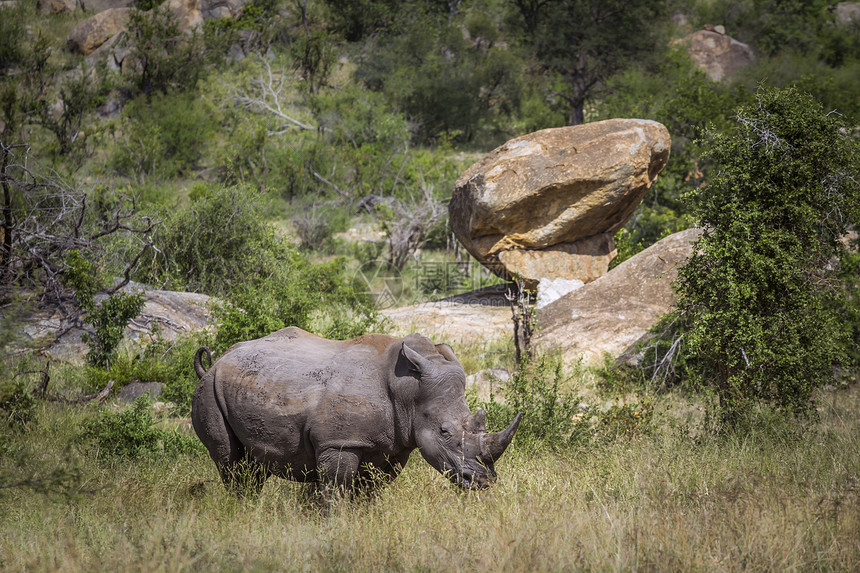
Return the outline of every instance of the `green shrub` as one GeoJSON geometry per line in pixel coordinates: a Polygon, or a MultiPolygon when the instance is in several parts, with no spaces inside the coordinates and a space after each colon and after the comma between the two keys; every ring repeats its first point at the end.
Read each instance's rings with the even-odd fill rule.
{"type": "Polygon", "coordinates": [[[580,409],[581,398],[561,387],[564,381],[560,363],[553,364],[543,356],[532,360],[524,358],[509,381],[502,385],[502,400],[491,394],[489,402],[470,404],[474,408],[482,408],[487,412],[488,427],[499,428],[509,424],[518,411],[522,413],[522,419],[515,440],[518,444],[531,448],[561,449],[585,444],[591,439],[590,418],[587,409],[580,409]]]}
{"type": "Polygon", "coordinates": [[[190,205],[165,211],[163,223],[154,234],[156,256],[143,262],[136,276],[141,282],[158,285],[175,290],[183,290],[223,296],[235,286],[252,281],[261,273],[269,274],[272,263],[288,264],[292,251],[287,243],[275,235],[274,228],[265,221],[269,203],[259,192],[237,187],[197,186],[190,205]]]}
{"type": "Polygon", "coordinates": [[[227,303],[214,305],[214,314],[218,321],[218,329],[213,349],[220,352],[237,342],[258,338],[287,326],[297,326],[328,338],[346,339],[358,336],[379,325],[376,313],[363,290],[362,285],[347,277],[342,260],[337,259],[321,264],[313,264],[297,253],[289,266],[285,266],[266,278],[238,286],[226,297],[227,303]]]}
{"type": "Polygon", "coordinates": [[[202,444],[195,438],[182,435],[177,430],[169,431],[155,427],[156,421],[151,412],[151,399],[145,396],[135,401],[130,408],[118,413],[102,410],[96,418],[85,423],[77,439],[80,446],[91,455],[100,460],[108,462],[159,456],[174,457],[179,455],[200,453],[204,451],[202,444]]]}
{"type": "Polygon", "coordinates": [[[34,417],[36,404],[36,400],[33,396],[27,383],[22,379],[4,379],[0,385],[0,412],[7,427],[20,431],[27,430],[34,417]]]}
{"type": "Polygon", "coordinates": [[[136,352],[120,352],[112,361],[108,370],[90,368],[87,373],[88,387],[101,390],[111,379],[115,382],[115,390],[134,381],[157,382],[162,383],[162,391],[158,398],[173,405],[173,414],[180,416],[190,416],[192,397],[198,381],[193,365],[193,358],[196,351],[200,346],[212,346],[212,341],[204,334],[197,333],[179,338],[173,343],[156,336],[155,340],[136,352]]]}
{"type": "Polygon", "coordinates": [[[860,159],[857,142],[851,139],[836,114],[826,113],[815,99],[792,88],[782,90],[759,88],[755,104],[739,109],[734,131],[712,134],[707,147],[711,159],[720,166],[720,174],[706,187],[692,195],[695,212],[705,230],[679,276],[680,307],[689,326],[683,351],[696,359],[699,378],[718,393],[722,420],[726,428],[745,428],[748,413],[758,404],[766,404],[792,414],[813,414],[812,390],[833,380],[833,367],[848,364],[849,337],[839,314],[834,311],[843,295],[833,262],[845,248],[840,241],[850,224],[860,224],[860,175],[857,170],[860,159]]]}
{"type": "Polygon", "coordinates": [[[172,90],[180,91],[195,87],[199,79],[204,76],[207,54],[202,35],[195,31],[189,35],[181,32],[178,24],[167,4],[161,4],[147,11],[137,8],[132,8],[127,27],[129,42],[129,61],[133,62],[131,69],[135,72],[130,77],[136,91],[148,94],[158,91],[166,94],[172,90]]]}
{"type": "Polygon", "coordinates": [[[137,316],[143,308],[145,299],[142,293],[117,292],[111,295],[96,306],[94,296],[100,289],[102,282],[99,268],[77,250],[70,250],[65,258],[66,267],[63,279],[65,284],[74,290],[77,303],[84,310],[86,320],[93,325],[94,331],[92,335],[85,333],[82,338],[90,348],[86,358],[88,363],[99,368],[109,368],[114,352],[123,338],[127,322],[137,316]]]}
{"type": "Polygon", "coordinates": [[[140,280],[180,290],[202,291],[224,298],[214,304],[215,316],[220,321],[214,345],[218,352],[239,341],[259,337],[286,326],[298,326],[328,337],[352,337],[363,333],[377,323],[377,317],[370,301],[354,278],[350,278],[341,258],[316,265],[278,234],[264,218],[268,204],[257,192],[239,188],[200,190],[191,205],[169,216],[155,238],[158,254],[141,269],[140,280]]]}
{"type": "Polygon", "coordinates": [[[148,178],[164,180],[194,169],[202,159],[208,143],[217,127],[217,118],[214,108],[192,91],[167,95],[159,93],[132,101],[123,110],[121,131],[118,144],[112,155],[111,163],[114,169],[124,176],[136,179],[142,183],[148,178]]]}
{"type": "Polygon", "coordinates": [[[613,441],[619,439],[629,439],[637,436],[649,434],[652,429],[654,406],[649,400],[635,403],[613,404],[607,411],[597,414],[594,432],[599,439],[606,441],[613,441]]]}

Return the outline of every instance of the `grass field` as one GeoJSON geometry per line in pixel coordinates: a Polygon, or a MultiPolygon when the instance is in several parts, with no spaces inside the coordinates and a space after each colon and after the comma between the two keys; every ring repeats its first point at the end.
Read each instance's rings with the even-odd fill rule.
{"type": "Polygon", "coordinates": [[[500,477],[494,488],[479,492],[461,492],[428,466],[416,451],[403,475],[374,498],[342,502],[326,512],[306,487],[272,478],[258,498],[238,500],[225,492],[207,455],[194,453],[106,465],[69,443],[94,408],[39,403],[29,432],[5,433],[0,471],[5,488],[0,491],[0,569],[7,571],[406,571],[497,570],[510,571],[607,570],[676,571],[857,571],[860,565],[860,390],[856,387],[822,394],[821,420],[813,430],[801,435],[782,425],[760,434],[722,439],[692,438],[686,426],[661,414],[655,432],[634,438],[600,441],[569,451],[530,451],[515,442],[497,466],[500,477]],[[9,486],[27,477],[47,476],[54,467],[71,467],[77,474],[68,493],[9,486]]]}

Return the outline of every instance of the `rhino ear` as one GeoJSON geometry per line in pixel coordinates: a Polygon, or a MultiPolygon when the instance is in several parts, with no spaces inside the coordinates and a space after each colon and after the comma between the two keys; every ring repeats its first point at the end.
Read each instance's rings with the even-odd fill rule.
{"type": "Polygon", "coordinates": [[[432,363],[426,358],[403,343],[402,346],[402,352],[403,354],[411,364],[415,370],[421,374],[427,374],[432,368],[432,363]]]}
{"type": "Polygon", "coordinates": [[[437,350],[447,361],[457,363],[455,364],[460,364],[454,353],[452,348],[446,344],[437,344],[435,346],[437,350]]]}

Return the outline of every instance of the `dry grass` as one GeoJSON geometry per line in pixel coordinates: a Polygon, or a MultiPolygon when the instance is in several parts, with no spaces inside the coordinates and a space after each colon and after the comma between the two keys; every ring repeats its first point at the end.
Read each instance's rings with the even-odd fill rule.
{"type": "MultiPolygon", "coordinates": [[[[416,455],[402,476],[373,499],[345,503],[323,512],[305,488],[273,478],[258,499],[235,500],[222,489],[210,460],[192,456],[106,467],[81,457],[85,493],[69,498],[6,489],[0,498],[0,568],[11,571],[352,570],[510,570],[781,571],[858,570],[860,551],[860,388],[826,394],[820,428],[801,437],[782,431],[727,440],[696,442],[683,431],[665,431],[653,436],[599,445],[567,453],[510,451],[498,465],[500,481],[486,492],[461,492],[448,483],[416,455]]],[[[38,444],[38,463],[60,463],[67,448],[66,438],[80,422],[82,413],[45,407],[30,435],[10,438],[38,444]]],[[[9,464],[0,466],[8,476],[9,464]]]]}

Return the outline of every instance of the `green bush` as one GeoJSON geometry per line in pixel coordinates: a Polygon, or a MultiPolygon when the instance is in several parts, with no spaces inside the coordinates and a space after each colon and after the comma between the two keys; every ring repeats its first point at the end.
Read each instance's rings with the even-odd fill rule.
{"type": "Polygon", "coordinates": [[[132,101],[123,110],[121,131],[111,161],[113,168],[122,175],[144,182],[148,178],[163,180],[188,172],[198,166],[204,156],[209,141],[217,128],[217,116],[213,107],[192,91],[175,94],[165,95],[159,93],[132,101]]]}
{"type": "Polygon", "coordinates": [[[90,349],[86,357],[89,364],[99,368],[109,368],[113,356],[124,335],[125,328],[129,321],[140,313],[146,300],[142,293],[117,292],[111,295],[96,306],[94,295],[100,290],[102,282],[99,268],[77,250],[70,250],[65,258],[66,267],[63,279],[65,284],[74,290],[77,303],[84,310],[86,320],[93,325],[94,331],[92,335],[85,333],[83,339],[90,349]]]}
{"type": "Polygon", "coordinates": [[[28,384],[22,379],[3,379],[0,385],[0,414],[3,418],[6,426],[12,429],[20,431],[28,429],[35,413],[36,401],[31,392],[28,384]]]}
{"type": "Polygon", "coordinates": [[[201,443],[196,438],[182,435],[176,430],[168,431],[155,427],[156,421],[151,412],[151,399],[145,396],[135,401],[130,408],[118,413],[103,410],[96,418],[86,422],[76,440],[82,449],[97,459],[107,462],[130,460],[146,457],[175,457],[179,455],[201,453],[205,451],[201,443]]]}
{"type": "Polygon", "coordinates": [[[811,97],[792,88],[782,90],[759,88],[754,104],[740,108],[734,131],[711,134],[707,147],[710,159],[720,166],[719,175],[692,195],[694,211],[705,230],[679,276],[680,307],[689,326],[683,352],[695,357],[699,378],[718,393],[722,421],[726,428],[744,428],[747,414],[758,404],[767,404],[792,414],[812,414],[811,391],[833,380],[833,366],[847,364],[848,332],[834,307],[844,306],[834,261],[844,249],[840,241],[850,224],[860,224],[859,148],[835,114],[828,113],[811,97]]]}
{"type": "Polygon", "coordinates": [[[178,23],[167,5],[163,3],[147,11],[136,8],[131,9],[127,29],[129,40],[129,61],[134,63],[130,66],[134,73],[130,77],[133,87],[136,91],[148,94],[159,91],[163,94],[173,91],[180,91],[196,87],[198,81],[206,73],[207,54],[203,36],[195,31],[190,34],[181,33],[178,23]]]}
{"type": "Polygon", "coordinates": [[[179,208],[166,209],[163,215],[163,222],[154,235],[156,256],[143,262],[136,276],[142,283],[159,285],[165,288],[223,296],[235,286],[270,273],[272,264],[288,264],[293,251],[287,243],[275,235],[274,228],[266,222],[269,203],[260,193],[239,187],[200,186],[196,188],[190,204],[179,208]]]}
{"type": "Polygon", "coordinates": [[[212,346],[212,341],[204,334],[199,333],[179,338],[173,343],[156,336],[155,340],[135,352],[119,352],[111,362],[109,370],[90,368],[87,372],[88,388],[101,389],[112,379],[115,383],[115,390],[129,383],[137,381],[158,382],[162,384],[162,391],[158,398],[173,405],[173,413],[178,416],[190,416],[192,396],[198,381],[193,365],[193,358],[196,351],[200,346],[212,346]]]}
{"type": "Polygon", "coordinates": [[[598,414],[594,431],[598,438],[605,441],[612,441],[620,439],[629,439],[643,435],[647,435],[651,432],[654,412],[654,406],[649,400],[634,403],[614,404],[607,410],[598,414]]]}
{"type": "Polygon", "coordinates": [[[377,317],[369,299],[362,292],[361,285],[349,276],[342,260],[338,259],[316,265],[278,234],[265,218],[268,204],[258,192],[239,188],[199,189],[192,204],[168,216],[154,238],[159,253],[141,269],[140,280],[179,290],[201,291],[224,298],[214,306],[219,325],[214,348],[220,351],[239,341],[259,337],[286,326],[298,326],[324,336],[340,338],[356,336],[377,324],[377,317]]]}
{"type": "Polygon", "coordinates": [[[580,408],[581,398],[561,387],[564,381],[560,363],[553,363],[543,356],[532,360],[524,358],[511,378],[502,385],[502,400],[491,394],[489,402],[471,404],[472,408],[482,408],[487,412],[488,427],[500,428],[509,424],[518,411],[522,413],[522,419],[515,440],[519,445],[529,448],[561,449],[586,444],[591,438],[589,411],[580,408]]]}

